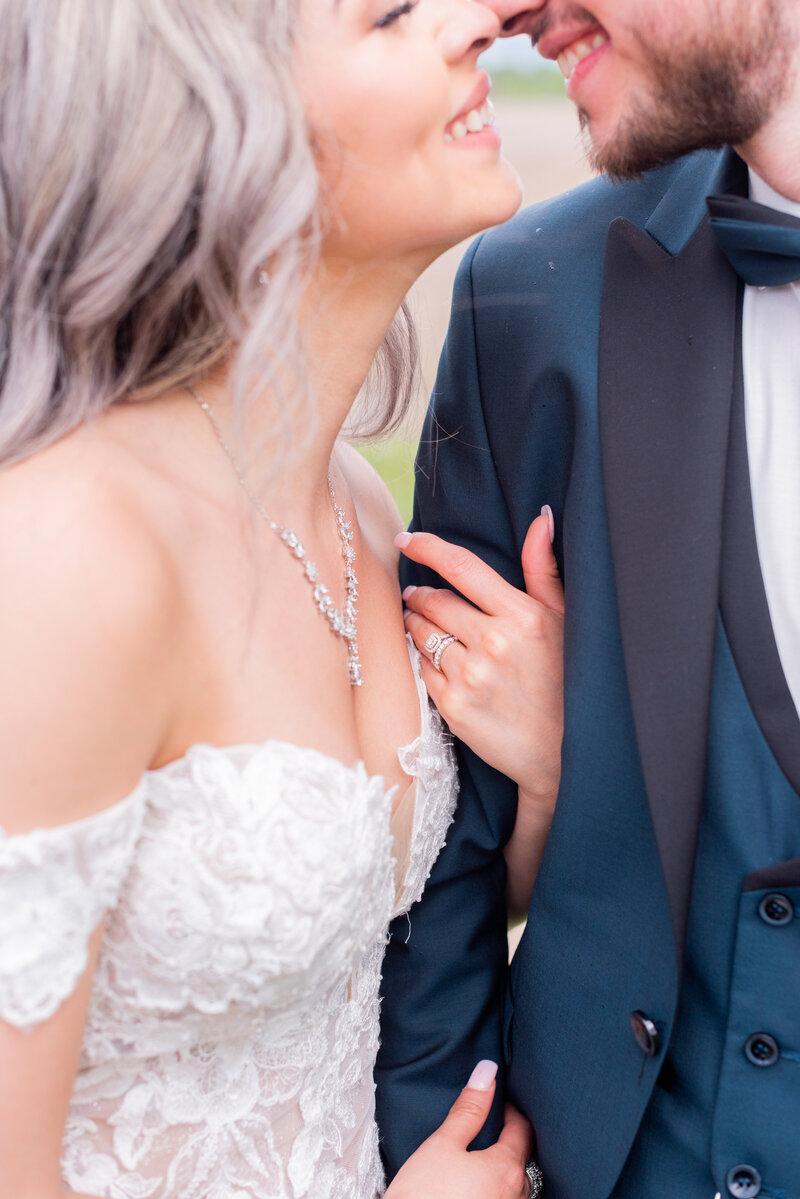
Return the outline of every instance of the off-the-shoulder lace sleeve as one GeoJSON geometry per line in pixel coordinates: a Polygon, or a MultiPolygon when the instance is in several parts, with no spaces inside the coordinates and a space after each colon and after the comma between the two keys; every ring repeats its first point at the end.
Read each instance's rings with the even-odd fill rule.
{"type": "Polygon", "coordinates": [[[90,936],[105,914],[116,902],[133,856],[144,810],[144,790],[141,784],[130,796],[109,808],[71,824],[9,836],[0,827],[0,1018],[17,1027],[27,1029],[51,1017],[75,988],[86,968],[90,936]]]}

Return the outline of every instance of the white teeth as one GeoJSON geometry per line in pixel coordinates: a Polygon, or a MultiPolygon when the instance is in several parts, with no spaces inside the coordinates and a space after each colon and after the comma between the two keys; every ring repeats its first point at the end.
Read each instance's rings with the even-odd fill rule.
{"type": "Polygon", "coordinates": [[[580,60],[578,59],[577,55],[570,50],[565,50],[558,58],[558,65],[564,77],[568,79],[580,60]]]}
{"type": "Polygon", "coordinates": [[[569,79],[577,64],[609,41],[608,36],[598,31],[593,37],[575,42],[558,56],[557,62],[560,70],[565,79],[569,79]]]}
{"type": "Polygon", "coordinates": [[[487,126],[493,125],[495,120],[495,113],[491,102],[487,99],[480,107],[472,110],[455,121],[450,125],[444,136],[446,142],[463,139],[469,133],[477,133],[487,126]]]}

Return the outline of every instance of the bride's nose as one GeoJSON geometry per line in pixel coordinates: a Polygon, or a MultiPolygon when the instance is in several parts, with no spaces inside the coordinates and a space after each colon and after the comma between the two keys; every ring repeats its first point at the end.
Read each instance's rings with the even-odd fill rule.
{"type": "Polygon", "coordinates": [[[476,57],[490,46],[500,33],[500,21],[490,7],[475,0],[455,0],[450,9],[449,16],[440,29],[440,45],[445,58],[452,64],[468,57],[476,57]]]}

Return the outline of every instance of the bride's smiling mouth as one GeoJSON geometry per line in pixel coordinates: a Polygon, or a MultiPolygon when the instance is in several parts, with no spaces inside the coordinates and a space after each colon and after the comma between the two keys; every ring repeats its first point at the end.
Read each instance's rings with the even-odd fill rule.
{"type": "Polygon", "coordinates": [[[491,142],[498,144],[500,139],[494,128],[495,114],[489,95],[491,84],[488,74],[482,71],[481,76],[464,104],[445,126],[444,139],[446,143],[466,143],[470,144],[491,142]]]}

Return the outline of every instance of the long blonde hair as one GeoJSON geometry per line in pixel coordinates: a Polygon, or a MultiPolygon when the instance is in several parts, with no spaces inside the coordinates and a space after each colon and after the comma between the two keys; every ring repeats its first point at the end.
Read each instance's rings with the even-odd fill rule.
{"type": "MultiPolygon", "coordinates": [[[[234,357],[237,399],[266,386],[280,401],[288,380],[304,375],[299,302],[319,250],[318,181],[306,123],[291,77],[292,37],[297,0],[0,0],[0,466],[22,459],[122,398],[156,395],[194,379],[226,356],[234,357]],[[269,283],[259,282],[266,264],[269,283]]],[[[376,366],[380,398],[361,433],[395,426],[410,396],[414,333],[402,311],[376,366]]],[[[297,415],[279,403],[278,411],[289,424],[297,415]]]]}

